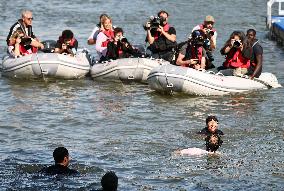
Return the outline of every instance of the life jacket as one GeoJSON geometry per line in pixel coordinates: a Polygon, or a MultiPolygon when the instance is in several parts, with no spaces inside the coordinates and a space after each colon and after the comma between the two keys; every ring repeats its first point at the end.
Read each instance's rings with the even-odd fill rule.
{"type": "Polygon", "coordinates": [[[250,59],[243,57],[242,52],[240,49],[235,50],[237,51],[232,50],[229,52],[223,65],[226,68],[249,68],[250,64],[250,59]]]}
{"type": "MultiPolygon", "coordinates": [[[[75,40],[74,36],[71,40],[70,44],[68,45],[71,47],[75,47],[76,38],[75,40]]],[[[59,43],[63,44],[64,42],[64,38],[61,36],[60,35],[58,42],[59,40],[59,43]]]]}
{"type": "Polygon", "coordinates": [[[19,48],[21,55],[25,55],[23,56],[28,55],[34,53],[38,52],[37,51],[37,48],[36,48],[32,46],[30,46],[32,47],[28,49],[24,48],[26,47],[20,44],[19,48]]]}
{"type": "Polygon", "coordinates": [[[108,43],[110,42],[113,37],[114,39],[114,34],[113,30],[110,30],[106,31],[102,31],[105,35],[107,38],[107,40],[101,43],[103,44],[100,46],[104,47],[107,47],[108,43]]]}
{"type": "MultiPolygon", "coordinates": [[[[203,50],[202,46],[194,46],[190,45],[189,47],[188,45],[189,49],[188,47],[186,51],[190,51],[190,58],[188,59],[198,59],[198,62],[201,63],[203,55],[203,50]]],[[[189,66],[188,64],[184,64],[180,66],[186,67],[190,67],[189,66]]]]}
{"type": "MultiPolygon", "coordinates": [[[[163,30],[166,32],[168,32],[170,27],[170,26],[167,22],[167,24],[163,26],[163,30]]],[[[160,35],[160,32],[156,31],[153,36],[155,41],[156,40],[157,40],[160,35]]]]}

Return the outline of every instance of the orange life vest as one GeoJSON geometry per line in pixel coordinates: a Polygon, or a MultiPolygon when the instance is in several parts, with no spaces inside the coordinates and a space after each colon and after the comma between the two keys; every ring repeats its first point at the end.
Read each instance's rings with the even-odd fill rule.
{"type": "Polygon", "coordinates": [[[240,68],[238,67],[245,68],[249,68],[250,64],[250,59],[248,59],[244,57],[243,58],[242,51],[240,49],[236,49],[238,50],[236,51],[231,50],[227,56],[225,62],[223,64],[224,67],[229,68],[240,68]]]}

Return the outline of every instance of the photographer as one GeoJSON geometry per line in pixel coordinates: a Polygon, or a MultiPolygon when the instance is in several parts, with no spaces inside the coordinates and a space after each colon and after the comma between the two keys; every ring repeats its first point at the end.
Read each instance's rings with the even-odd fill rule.
{"type": "Polygon", "coordinates": [[[33,46],[31,46],[31,42],[32,42],[31,38],[26,38],[24,34],[21,29],[18,29],[10,36],[9,41],[8,51],[11,56],[14,57],[18,57],[23,56],[37,52],[37,48],[36,48],[33,46]]]}
{"type": "Polygon", "coordinates": [[[107,51],[105,59],[107,60],[111,59],[114,60],[120,58],[126,58],[132,56],[136,57],[142,55],[138,50],[133,48],[133,47],[123,35],[123,31],[122,28],[116,27],[114,30],[114,38],[108,43],[107,47],[107,51]]]}
{"type": "Polygon", "coordinates": [[[157,58],[161,58],[168,61],[171,61],[174,53],[173,50],[176,46],[176,32],[175,28],[170,26],[168,23],[168,16],[169,16],[167,12],[162,10],[158,13],[158,17],[155,17],[146,23],[145,28],[147,32],[146,42],[150,43],[148,48],[152,53],[152,57],[157,58]]]}
{"type": "Polygon", "coordinates": [[[252,53],[252,49],[244,33],[240,31],[234,31],[230,36],[230,37],[227,41],[224,46],[220,51],[222,55],[226,55],[226,59],[222,66],[218,68],[218,70],[222,70],[227,69],[226,71],[221,72],[225,75],[231,75],[240,76],[246,74],[250,65],[250,60],[252,53]]]}
{"type": "Polygon", "coordinates": [[[214,57],[212,53],[216,48],[216,46],[217,32],[215,28],[213,28],[215,21],[214,17],[210,15],[209,15],[207,16],[206,16],[203,24],[198,25],[194,27],[192,31],[199,30],[201,31],[204,38],[204,48],[206,49],[207,59],[206,63],[207,62],[206,67],[207,69],[214,68],[214,65],[212,65],[213,60],[214,62],[214,57]]]}
{"type": "Polygon", "coordinates": [[[205,64],[206,60],[205,57],[206,53],[204,47],[203,48],[204,39],[200,31],[197,30],[192,32],[191,37],[188,42],[187,44],[186,44],[182,47],[177,59],[176,64],[179,65],[196,69],[205,69],[205,64]]]}
{"type": "Polygon", "coordinates": [[[56,46],[55,44],[55,49],[54,53],[58,53],[61,54],[63,53],[68,54],[72,56],[76,53],[78,46],[78,42],[74,37],[74,35],[72,31],[70,30],[64,30],[62,33],[62,34],[57,41],[56,46]]]}
{"type": "MultiPolygon", "coordinates": [[[[10,40],[14,38],[11,38],[11,36],[19,29],[25,38],[26,39],[30,39],[26,41],[30,41],[29,45],[35,48],[39,48],[43,49],[44,48],[43,44],[39,42],[39,41],[34,34],[32,30],[32,23],[33,19],[32,12],[28,10],[23,10],[22,13],[22,18],[20,19],[15,23],[14,23],[10,29],[9,33],[6,40],[8,46],[14,46],[15,42],[10,40]]],[[[8,53],[12,54],[11,53],[11,52],[8,53]]],[[[9,49],[7,50],[9,51],[9,49]]]]}

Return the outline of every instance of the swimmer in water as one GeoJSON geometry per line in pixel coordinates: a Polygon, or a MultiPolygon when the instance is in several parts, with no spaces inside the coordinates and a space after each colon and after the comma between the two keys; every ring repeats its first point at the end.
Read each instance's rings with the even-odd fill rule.
{"type": "Polygon", "coordinates": [[[220,137],[219,135],[215,134],[210,134],[205,138],[206,144],[205,142],[206,148],[206,150],[205,150],[198,148],[191,148],[174,151],[174,154],[183,155],[197,156],[207,154],[211,154],[216,153],[216,152],[220,146],[221,146],[223,142],[220,137]]]}
{"type": "Polygon", "coordinates": [[[206,127],[197,133],[200,134],[208,135],[213,134],[224,135],[224,133],[220,130],[218,128],[218,120],[216,116],[208,116],[206,119],[206,127]]]}
{"type": "Polygon", "coordinates": [[[53,155],[55,163],[54,165],[53,165],[42,169],[38,172],[50,175],[56,175],[60,174],[65,175],[74,175],[79,174],[79,172],[73,169],[68,168],[70,160],[70,157],[68,151],[65,147],[58,147],[54,150],[53,155]]]}

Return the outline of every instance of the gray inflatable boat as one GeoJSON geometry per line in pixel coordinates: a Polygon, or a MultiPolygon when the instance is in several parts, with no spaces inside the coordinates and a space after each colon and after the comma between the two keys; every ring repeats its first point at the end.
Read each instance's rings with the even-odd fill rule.
{"type": "Polygon", "coordinates": [[[147,83],[147,79],[148,75],[153,68],[170,62],[168,62],[160,59],[142,58],[120,58],[122,59],[113,60],[101,63],[98,63],[92,66],[90,73],[91,73],[92,78],[100,80],[106,80],[104,79],[110,80],[131,81],[146,83],[147,83]]]}
{"type": "Polygon", "coordinates": [[[88,53],[84,51],[77,53],[74,57],[69,55],[60,54],[54,53],[36,53],[24,56],[18,58],[14,58],[7,56],[4,57],[0,68],[3,77],[4,76],[15,78],[40,78],[44,77],[49,78],[74,79],[81,78],[85,76],[90,70],[90,62],[88,58],[88,53]]]}

